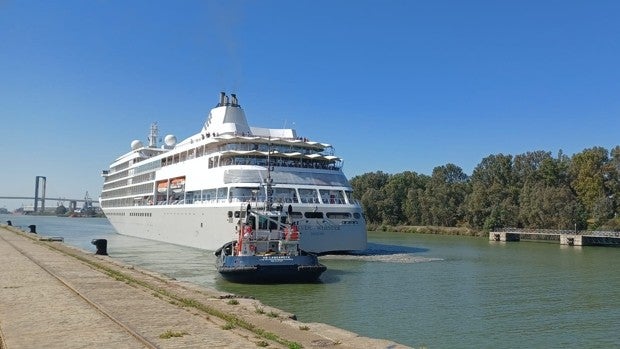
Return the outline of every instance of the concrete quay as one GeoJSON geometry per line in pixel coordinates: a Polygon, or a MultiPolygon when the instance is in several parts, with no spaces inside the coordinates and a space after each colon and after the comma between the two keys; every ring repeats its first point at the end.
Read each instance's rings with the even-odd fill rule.
{"type": "Polygon", "coordinates": [[[507,229],[499,231],[490,231],[488,240],[500,242],[519,241],[523,239],[536,240],[558,241],[560,245],[577,246],[620,246],[620,232],[600,232],[596,231],[588,232],[576,232],[564,230],[527,229],[526,229],[507,229]]]}
{"type": "Polygon", "coordinates": [[[262,304],[257,300],[244,298],[172,279],[152,272],[125,265],[106,256],[100,256],[68,246],[58,241],[39,241],[38,235],[24,232],[14,227],[0,224],[0,349],[31,348],[256,348],[408,348],[403,345],[388,340],[363,337],[351,332],[320,323],[303,323],[295,320],[294,315],[262,304]]]}

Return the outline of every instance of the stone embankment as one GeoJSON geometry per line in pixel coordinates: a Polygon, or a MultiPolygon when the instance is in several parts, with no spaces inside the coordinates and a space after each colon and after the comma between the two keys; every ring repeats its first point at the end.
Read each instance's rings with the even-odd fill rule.
{"type": "Polygon", "coordinates": [[[3,225],[0,229],[0,349],[29,348],[255,348],[407,348],[392,341],[365,337],[321,323],[303,323],[296,320],[294,315],[264,305],[256,300],[238,297],[188,283],[177,281],[155,273],[125,265],[106,256],[95,255],[55,241],[40,241],[38,235],[23,232],[17,228],[3,225]]]}

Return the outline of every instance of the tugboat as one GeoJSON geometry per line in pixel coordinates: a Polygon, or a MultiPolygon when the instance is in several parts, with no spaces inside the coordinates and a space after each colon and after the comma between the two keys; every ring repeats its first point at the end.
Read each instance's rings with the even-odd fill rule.
{"type": "Polygon", "coordinates": [[[299,247],[299,240],[300,234],[295,223],[291,222],[292,207],[289,205],[287,213],[283,215],[281,207],[260,212],[251,208],[248,204],[243,221],[239,221],[237,229],[237,239],[225,244],[215,252],[217,259],[216,266],[219,273],[228,281],[240,283],[293,283],[316,282],[322,273],[326,270],[326,266],[320,264],[316,255],[302,251],[299,247]]]}

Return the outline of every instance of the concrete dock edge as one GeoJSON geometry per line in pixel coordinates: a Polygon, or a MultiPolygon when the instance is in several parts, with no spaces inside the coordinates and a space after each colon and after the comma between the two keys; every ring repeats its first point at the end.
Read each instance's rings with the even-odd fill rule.
{"type": "Polygon", "coordinates": [[[144,347],[167,348],[205,348],[209,347],[250,348],[262,347],[273,348],[409,348],[390,340],[369,338],[325,324],[317,323],[305,323],[295,320],[294,315],[265,305],[254,299],[245,298],[189,283],[171,279],[163,275],[124,264],[107,256],[102,256],[75,248],[58,241],[39,241],[38,236],[24,232],[15,227],[0,225],[0,301],[0,349],[29,348],[131,348],[144,347]]]}

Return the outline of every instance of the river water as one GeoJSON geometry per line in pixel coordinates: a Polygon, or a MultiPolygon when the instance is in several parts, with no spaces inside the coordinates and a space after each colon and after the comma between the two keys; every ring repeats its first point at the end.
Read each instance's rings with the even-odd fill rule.
{"type": "Polygon", "coordinates": [[[27,230],[28,225],[35,224],[40,235],[64,237],[66,243],[94,252],[91,239],[103,238],[108,240],[108,252],[112,258],[179,279],[233,293],[252,296],[267,304],[296,314],[300,321],[326,323],[374,338],[385,338],[414,347],[446,348],[612,348],[620,346],[620,249],[611,247],[564,247],[554,243],[528,242],[496,243],[479,238],[391,233],[369,233],[369,254],[358,256],[322,256],[319,260],[329,268],[322,276],[320,283],[296,285],[243,285],[230,283],[220,278],[214,267],[215,259],[212,252],[124,236],[116,234],[106,219],[94,218],[68,218],[0,215],[0,223],[9,220],[27,230]]]}

